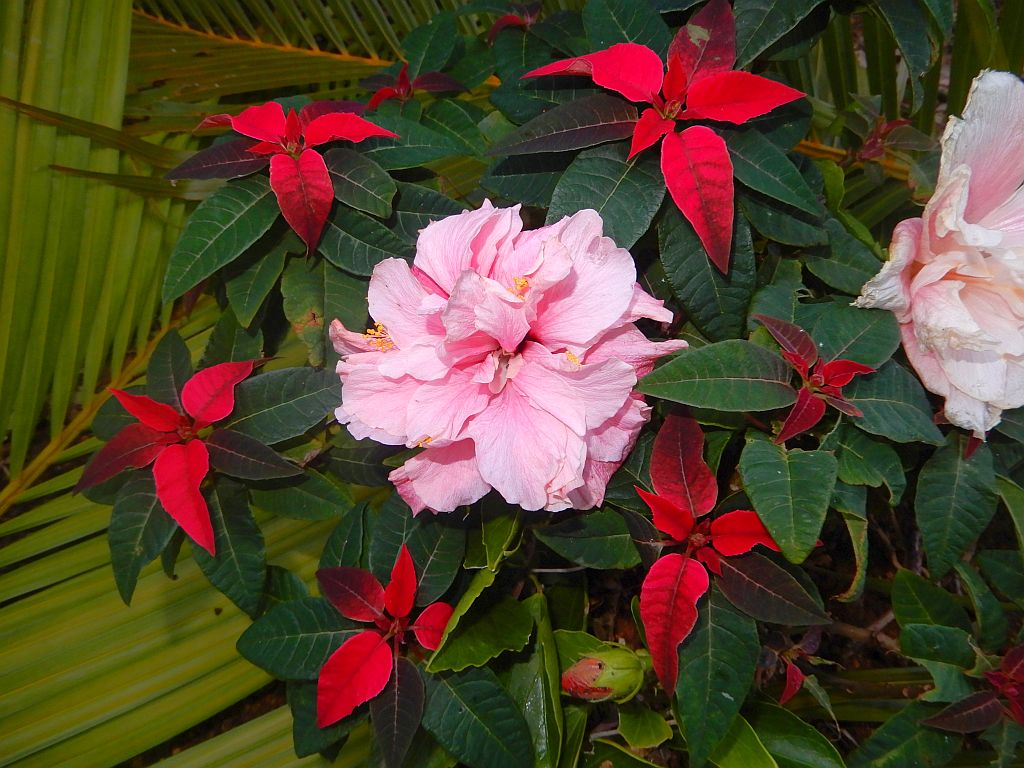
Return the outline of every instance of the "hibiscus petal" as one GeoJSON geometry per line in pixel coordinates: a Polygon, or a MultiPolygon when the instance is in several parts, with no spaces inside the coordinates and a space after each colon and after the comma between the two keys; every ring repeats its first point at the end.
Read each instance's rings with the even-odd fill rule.
{"type": "Polygon", "coordinates": [[[264,104],[247,108],[231,120],[231,126],[237,132],[249,137],[276,144],[280,144],[286,133],[286,119],[283,107],[278,103],[273,101],[264,104]]]}
{"type": "Polygon", "coordinates": [[[688,513],[692,517],[700,517],[711,511],[717,502],[718,488],[716,479],[703,457],[704,435],[697,421],[690,417],[670,412],[655,438],[652,450],[650,469],[651,481],[657,494],[688,513]]]}
{"type": "Polygon", "coordinates": [[[326,662],[320,672],[317,689],[317,725],[322,728],[337,722],[352,713],[357,707],[378,695],[386,686],[392,671],[393,651],[383,636],[373,630],[360,633],[348,639],[326,662]]]}
{"type": "MultiPolygon", "coordinates": [[[[398,439],[398,443],[406,443],[409,438],[407,428],[407,409],[394,404],[410,402],[422,383],[409,375],[393,380],[383,376],[375,365],[357,365],[349,369],[343,380],[343,406],[346,417],[338,422],[350,424],[350,431],[359,440],[367,434],[358,434],[353,428],[357,422],[376,430],[382,430],[398,439]]],[[[416,441],[421,436],[412,436],[416,441]]]]}
{"type": "Polygon", "coordinates": [[[508,353],[514,353],[532,328],[526,313],[526,306],[521,299],[507,288],[475,272],[467,270],[459,278],[452,290],[450,298],[442,314],[447,342],[457,342],[468,338],[477,332],[486,334],[508,353]]]}
{"type": "Polygon", "coordinates": [[[658,359],[688,346],[687,342],[681,339],[658,342],[651,341],[631,323],[607,332],[588,350],[583,360],[585,364],[592,364],[611,359],[618,359],[632,366],[638,379],[650,373],[658,359]]]}
{"type": "Polygon", "coordinates": [[[675,124],[674,120],[663,118],[655,109],[644,109],[634,129],[628,159],[654,144],[666,134],[674,130],[675,124]]]}
{"type": "Polygon", "coordinates": [[[303,136],[305,147],[311,148],[330,141],[345,140],[357,143],[371,137],[383,137],[398,138],[398,135],[350,112],[338,112],[319,116],[304,127],[303,136]]]}
{"type": "Polygon", "coordinates": [[[205,445],[199,440],[193,440],[187,443],[169,445],[157,457],[153,467],[156,494],[163,507],[193,541],[207,551],[211,556],[215,555],[215,540],[208,507],[199,487],[209,470],[209,456],[205,445]]]}
{"type": "Polygon", "coordinates": [[[733,166],[724,140],[707,127],[693,126],[680,133],[669,133],[662,143],[661,168],[672,199],[694,229],[713,264],[724,274],[728,273],[734,215],[733,198],[733,166]]]}
{"type": "Polygon", "coordinates": [[[751,119],[768,113],[777,107],[804,97],[804,93],[778,82],[743,71],[727,71],[707,76],[692,83],[687,94],[686,110],[680,115],[680,119],[696,119],[713,120],[741,124],[751,119]]]}
{"type": "Polygon", "coordinates": [[[774,551],[779,551],[779,547],[771,536],[756,512],[748,510],[739,510],[723,514],[712,521],[710,530],[713,549],[723,556],[733,556],[747,553],[757,544],[763,545],[774,551]]]}
{"type": "Polygon", "coordinates": [[[86,467],[74,489],[76,493],[111,479],[125,469],[143,467],[153,462],[175,436],[169,437],[167,433],[152,428],[140,423],[132,423],[123,428],[94,455],[86,467]]]}
{"type": "Polygon", "coordinates": [[[410,441],[419,442],[429,438],[431,444],[462,439],[464,426],[469,420],[485,408],[493,396],[488,390],[486,385],[475,382],[469,371],[453,367],[442,379],[426,382],[418,388],[406,407],[407,414],[406,425],[410,441]]]}
{"type": "Polygon", "coordinates": [[[526,73],[521,77],[533,77],[547,75],[589,75],[597,85],[616,91],[631,101],[652,102],[654,97],[660,93],[664,71],[664,66],[660,56],[648,47],[634,43],[620,43],[603,50],[572,59],[567,59],[544,66],[526,73]]]}
{"type": "Polygon", "coordinates": [[[444,330],[438,315],[443,303],[439,297],[428,292],[414,276],[408,263],[404,259],[390,258],[382,261],[374,267],[368,290],[368,307],[370,316],[385,327],[390,337],[399,348],[407,348],[416,344],[440,343],[444,330]]]}
{"type": "Polygon", "coordinates": [[[677,542],[684,542],[692,531],[695,524],[695,518],[689,510],[674,503],[668,498],[650,493],[634,485],[635,490],[651,511],[654,526],[677,542]]]}
{"type": "Polygon", "coordinates": [[[671,554],[658,559],[651,568],[642,586],[639,609],[655,673],[665,691],[673,692],[678,674],[678,645],[690,634],[698,615],[696,603],[710,585],[706,569],[696,561],[677,554],[671,554]]]}
{"type": "Polygon", "coordinates": [[[228,416],[234,408],[234,387],[250,375],[256,361],[246,361],[222,363],[200,370],[183,385],[181,396],[181,401],[184,408],[193,418],[197,429],[210,424],[228,416]]]}
{"type": "Polygon", "coordinates": [[[732,9],[726,0],[712,0],[693,15],[685,26],[680,28],[669,47],[669,60],[678,57],[687,80],[692,81],[720,72],[731,71],[735,63],[735,24],[732,9]]]}
{"type": "Polygon", "coordinates": [[[323,158],[316,150],[306,149],[297,159],[288,154],[279,154],[272,156],[270,164],[270,183],[285,219],[311,251],[315,248],[333,204],[334,196],[332,183],[323,158]]]}
{"type": "Polygon", "coordinates": [[[825,403],[805,386],[798,391],[796,402],[790,410],[780,431],[774,442],[781,445],[786,441],[810,429],[818,423],[824,415],[826,408],[825,403]]]}
{"type": "Polygon", "coordinates": [[[417,580],[414,563],[406,545],[403,542],[392,570],[389,583],[384,592],[385,607],[390,615],[396,618],[403,618],[409,615],[412,609],[417,589],[417,580]]]}
{"type": "Polygon", "coordinates": [[[363,569],[351,567],[333,567],[318,569],[316,576],[322,594],[343,616],[354,621],[374,621],[382,616],[385,605],[384,588],[373,574],[363,569]]]}
{"type": "Polygon", "coordinates": [[[436,650],[440,644],[445,630],[454,610],[451,605],[441,602],[437,602],[429,605],[423,609],[410,629],[414,632],[417,642],[427,650],[436,650]]]}
{"type": "Polygon", "coordinates": [[[151,428],[163,432],[169,432],[177,430],[183,423],[187,423],[187,419],[171,406],[154,400],[147,396],[131,394],[117,389],[110,389],[111,393],[128,412],[142,423],[151,428]]]}
{"type": "Polygon", "coordinates": [[[462,440],[446,446],[428,449],[406,461],[404,465],[390,472],[389,479],[415,515],[427,508],[435,512],[448,512],[479,500],[492,488],[482,477],[478,469],[473,440],[462,440]]]}

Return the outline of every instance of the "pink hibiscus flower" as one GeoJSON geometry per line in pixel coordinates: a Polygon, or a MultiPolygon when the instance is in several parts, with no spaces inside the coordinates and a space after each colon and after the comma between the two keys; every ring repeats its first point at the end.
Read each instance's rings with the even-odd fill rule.
{"type": "Polygon", "coordinates": [[[684,341],[650,342],[633,323],[642,317],[669,323],[672,313],[638,286],[632,256],[603,235],[602,219],[590,209],[540,229],[524,232],[518,208],[495,209],[487,201],[482,208],[434,222],[421,232],[413,265],[395,258],[377,264],[369,285],[369,310],[377,326],[362,334],[349,331],[336,319],[330,333],[341,358],[337,369],[343,384],[343,400],[336,415],[355,437],[425,449],[389,475],[412,510],[448,511],[476,501],[494,487],[507,501],[529,510],[585,509],[602,503],[606,483],[631,449],[650,411],[633,387],[659,357],[687,346],[684,341]]]}

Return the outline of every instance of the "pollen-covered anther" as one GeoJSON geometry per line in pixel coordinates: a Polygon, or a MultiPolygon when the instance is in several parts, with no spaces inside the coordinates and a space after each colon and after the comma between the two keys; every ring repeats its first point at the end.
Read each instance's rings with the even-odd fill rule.
{"type": "Polygon", "coordinates": [[[419,448],[424,448],[428,446],[432,441],[432,436],[425,436],[416,442],[415,446],[419,448]]]}
{"type": "Polygon", "coordinates": [[[565,352],[566,357],[572,365],[580,366],[581,364],[580,358],[570,351],[565,352]]]}
{"type": "Polygon", "coordinates": [[[370,345],[375,347],[382,352],[395,348],[395,345],[390,336],[386,328],[378,321],[373,328],[368,328],[364,334],[370,345]]]}
{"type": "Polygon", "coordinates": [[[513,286],[510,290],[515,296],[522,298],[530,287],[530,284],[528,279],[524,277],[515,277],[513,280],[513,286]]]}

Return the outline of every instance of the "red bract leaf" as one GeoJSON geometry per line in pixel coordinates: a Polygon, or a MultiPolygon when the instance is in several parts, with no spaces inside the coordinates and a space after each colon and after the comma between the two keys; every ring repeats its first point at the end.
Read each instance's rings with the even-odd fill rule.
{"type": "Polygon", "coordinates": [[[492,45],[498,33],[504,29],[512,26],[527,27],[526,21],[518,15],[514,14],[507,14],[497,19],[488,31],[487,36],[488,43],[492,45]]]}
{"type": "Polygon", "coordinates": [[[104,482],[126,469],[143,467],[153,462],[169,443],[175,440],[177,436],[171,436],[140,423],[132,423],[123,428],[92,457],[74,489],[76,493],[104,482]]]}
{"type": "MultiPolygon", "coordinates": [[[[802,368],[804,377],[806,377],[807,369],[818,360],[818,351],[817,346],[813,339],[804,329],[790,322],[762,314],[754,314],[752,317],[763,325],[777,341],[784,351],[797,356],[803,364],[802,368]]],[[[787,359],[796,367],[794,361],[787,355],[787,359]]]]}
{"type": "Polygon", "coordinates": [[[282,214],[292,228],[306,244],[311,252],[319,239],[333,202],[333,188],[328,170],[322,156],[315,150],[307,149],[297,159],[289,155],[279,154],[272,157],[270,169],[270,183],[279,203],[282,214]]]}
{"type": "Polygon", "coordinates": [[[784,689],[779,699],[780,706],[784,706],[801,688],[805,677],[804,673],[791,661],[787,659],[783,659],[785,666],[785,684],[784,689]]]}
{"type": "Polygon", "coordinates": [[[387,100],[399,98],[399,93],[394,87],[388,86],[377,90],[371,97],[367,105],[368,110],[374,110],[382,103],[387,100]]]}
{"type": "Polygon", "coordinates": [[[665,135],[673,131],[675,124],[674,120],[662,118],[656,110],[651,108],[643,111],[635,127],[628,158],[632,158],[636,154],[653,145],[665,135]]]}
{"type": "Polygon", "coordinates": [[[231,114],[223,113],[212,115],[205,117],[194,130],[197,131],[212,128],[230,126],[234,118],[231,114]]]}
{"type": "Polygon", "coordinates": [[[852,403],[847,400],[842,396],[819,392],[819,396],[827,403],[841,412],[852,417],[859,417],[863,415],[862,411],[852,403]]]}
{"type": "Polygon", "coordinates": [[[1004,656],[1001,662],[1000,669],[1007,677],[1019,683],[1024,683],[1024,645],[1011,648],[1004,656]]]}
{"type": "Polygon", "coordinates": [[[774,442],[780,445],[789,439],[815,426],[823,417],[825,410],[825,403],[807,388],[803,386],[798,392],[797,399],[789,413],[779,433],[774,442]]]}
{"type": "Polygon", "coordinates": [[[187,423],[187,419],[172,407],[166,404],[158,402],[146,396],[132,394],[116,389],[111,389],[110,391],[126,411],[148,427],[163,432],[175,431],[181,426],[187,423]]]}
{"type": "Polygon", "coordinates": [[[801,377],[804,381],[808,381],[809,371],[809,365],[801,356],[789,351],[783,349],[782,354],[784,358],[790,365],[801,377]]]}
{"type": "Polygon", "coordinates": [[[417,580],[413,561],[406,545],[402,544],[391,573],[391,577],[384,594],[385,606],[390,615],[397,618],[402,618],[408,616],[412,608],[417,588],[417,580]]]}
{"type": "Polygon", "coordinates": [[[412,81],[412,89],[427,92],[465,91],[466,89],[462,83],[454,78],[444,73],[438,72],[428,72],[420,75],[412,81]]]}
{"type": "Polygon", "coordinates": [[[720,72],[731,71],[735,63],[735,24],[732,10],[727,0],[711,0],[702,9],[693,15],[685,26],[680,28],[669,48],[669,57],[679,57],[688,80],[692,81],[720,72]]]}
{"type": "Polygon", "coordinates": [[[645,46],[633,43],[619,43],[607,49],[575,58],[558,61],[526,73],[522,77],[533,77],[547,75],[589,75],[597,85],[620,93],[629,100],[651,103],[656,95],[660,93],[664,72],[664,65],[657,53],[645,46]]]}
{"type": "Polygon", "coordinates": [[[181,402],[187,413],[193,417],[197,429],[219,420],[230,414],[234,407],[234,387],[250,375],[256,361],[247,361],[223,363],[200,370],[184,384],[181,394],[181,402]]]}
{"type": "Polygon", "coordinates": [[[250,107],[231,120],[231,125],[234,130],[246,136],[268,142],[279,144],[285,137],[287,130],[287,122],[283,108],[278,102],[269,102],[262,105],[250,107]]]}
{"type": "Polygon", "coordinates": [[[300,110],[298,115],[300,124],[305,127],[319,117],[340,112],[361,115],[366,108],[363,103],[347,100],[320,100],[307,104],[300,110]]]}
{"type": "Polygon", "coordinates": [[[655,562],[642,585],[639,608],[655,673],[666,692],[673,692],[678,672],[677,648],[693,628],[698,615],[696,602],[709,586],[709,578],[704,567],[696,561],[677,554],[669,554],[655,562]]]}
{"type": "Polygon", "coordinates": [[[679,117],[683,119],[703,119],[741,124],[751,119],[765,114],[782,105],[803,97],[804,93],[785,85],[744,71],[728,71],[707,76],[690,85],[687,96],[686,109],[679,117]]]}
{"type": "Polygon", "coordinates": [[[418,643],[427,650],[436,650],[440,643],[445,630],[454,610],[452,605],[440,602],[428,605],[419,615],[411,628],[418,643]]]}
{"type": "Polygon", "coordinates": [[[698,549],[694,552],[694,557],[708,568],[713,573],[717,576],[722,576],[721,557],[711,546],[705,546],[698,549]]]}
{"type": "Polygon", "coordinates": [[[970,695],[946,707],[936,715],[920,722],[926,725],[946,731],[964,734],[985,730],[999,722],[1003,714],[1003,709],[994,693],[990,691],[982,691],[970,695]]]}
{"type": "Polygon", "coordinates": [[[684,541],[690,534],[695,524],[695,518],[690,512],[682,508],[665,498],[649,493],[635,485],[634,487],[638,494],[651,510],[654,524],[658,529],[678,542],[684,541]]]}
{"type": "Polygon", "coordinates": [[[665,136],[662,146],[661,169],[672,199],[694,229],[713,264],[724,274],[728,273],[734,213],[733,200],[733,166],[724,140],[710,129],[702,126],[693,126],[680,133],[670,133],[665,136]]]}
{"type": "Polygon", "coordinates": [[[738,510],[723,514],[711,522],[712,547],[723,556],[733,556],[747,553],[756,545],[760,544],[779,552],[779,546],[773,539],[756,512],[748,510],[738,510]]]}
{"type": "Polygon", "coordinates": [[[228,179],[242,177],[258,171],[267,165],[268,161],[266,157],[254,155],[251,151],[258,143],[249,138],[240,138],[234,140],[223,142],[199,151],[165,174],[165,178],[170,180],[183,179],[204,179],[223,178],[228,179]]]}
{"type": "Polygon", "coordinates": [[[650,475],[655,492],[685,510],[693,517],[703,516],[713,509],[717,500],[718,487],[715,477],[703,458],[704,435],[696,419],[670,412],[655,438],[651,456],[650,475]]]}
{"type": "Polygon", "coordinates": [[[355,621],[374,621],[382,616],[385,604],[384,589],[375,576],[366,570],[349,567],[320,568],[316,575],[322,593],[343,616],[355,621]]]}
{"type": "Polygon", "coordinates": [[[357,707],[375,697],[384,689],[391,675],[393,655],[392,650],[383,636],[371,629],[349,638],[326,662],[320,672],[317,690],[317,725],[322,728],[332,724],[351,714],[357,707]]]}
{"type": "MultiPolygon", "coordinates": [[[[303,134],[305,145],[308,149],[333,140],[345,140],[357,143],[371,137],[383,137],[398,138],[396,134],[350,112],[336,112],[318,117],[307,125],[303,134]]],[[[305,158],[305,151],[301,158],[305,158]]]]}
{"type": "Polygon", "coordinates": [[[200,490],[200,486],[209,469],[208,451],[201,440],[193,440],[187,443],[167,446],[157,457],[153,467],[156,495],[167,512],[196,544],[209,552],[211,556],[215,554],[214,534],[207,504],[200,490]]]}
{"type": "Polygon", "coordinates": [[[825,385],[839,387],[845,386],[856,376],[875,372],[875,368],[848,360],[835,360],[821,365],[820,372],[823,377],[825,385]]]}

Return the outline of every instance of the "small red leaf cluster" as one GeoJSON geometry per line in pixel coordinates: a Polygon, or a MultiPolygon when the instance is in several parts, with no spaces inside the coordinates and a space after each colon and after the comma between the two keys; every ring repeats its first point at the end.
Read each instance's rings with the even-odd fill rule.
{"type": "Polygon", "coordinates": [[[731,248],[734,211],[733,167],[725,141],[709,127],[699,125],[675,132],[677,121],[708,121],[741,124],[804,96],[802,92],[766,78],[735,70],[735,20],[728,0],[711,0],[680,29],[669,47],[667,69],[656,52],[641,44],[623,43],[598,52],[556,62],[528,72],[523,77],[550,75],[587,75],[598,85],[618,92],[631,101],[651,104],[642,113],[634,129],[630,157],[662,140],[661,169],[672,200],[694,228],[712,262],[723,273],[727,273],[731,248]]]}
{"type": "Polygon", "coordinates": [[[393,567],[389,584],[384,588],[374,575],[366,570],[350,567],[324,568],[316,573],[322,593],[343,616],[354,621],[372,622],[375,626],[349,638],[328,658],[319,675],[317,697],[317,722],[320,727],[326,727],[349,715],[360,705],[376,697],[387,685],[395,668],[400,646],[406,642],[406,634],[411,631],[419,645],[428,650],[436,650],[454,609],[443,602],[434,602],[423,609],[414,621],[410,618],[418,586],[414,564],[407,547],[403,543],[393,567]]]}
{"type": "Polygon", "coordinates": [[[803,383],[796,400],[774,442],[780,444],[814,427],[824,415],[826,403],[847,415],[857,417],[863,413],[842,395],[841,388],[850,382],[855,376],[875,372],[875,368],[849,360],[838,359],[827,362],[819,359],[817,344],[807,332],[793,323],[757,313],[754,318],[761,322],[781,346],[784,358],[801,377],[803,383]]]}
{"type": "Polygon", "coordinates": [[[983,673],[991,688],[977,691],[951,704],[935,715],[922,721],[926,725],[947,731],[964,734],[979,732],[995,726],[1006,716],[1024,726],[1024,645],[1011,648],[1004,656],[999,669],[983,673]],[[1006,706],[1000,700],[1000,696],[1006,699],[1006,706]]]}
{"type": "Polygon", "coordinates": [[[512,7],[518,12],[503,15],[496,20],[487,33],[488,44],[493,44],[499,32],[508,27],[530,28],[540,17],[541,3],[519,4],[512,3],[512,7]]]}
{"type": "Polygon", "coordinates": [[[999,670],[986,672],[985,676],[988,681],[995,689],[997,693],[1005,697],[1008,703],[1008,713],[1019,725],[1024,725],[1024,646],[1018,646],[1008,651],[1002,660],[999,670]]]}
{"type": "Polygon", "coordinates": [[[403,63],[398,76],[380,75],[368,78],[360,83],[365,86],[377,88],[367,104],[367,110],[374,110],[384,101],[395,99],[404,102],[411,98],[415,91],[432,92],[461,91],[466,90],[462,84],[450,76],[440,72],[430,72],[424,73],[411,80],[408,75],[408,63],[403,63]]]}
{"type": "Polygon", "coordinates": [[[74,490],[78,492],[106,481],[124,470],[152,465],[157,497],[164,508],[192,540],[211,554],[215,554],[214,536],[208,507],[199,487],[209,471],[210,457],[206,442],[198,437],[199,432],[229,415],[234,407],[234,387],[250,375],[256,362],[250,361],[218,364],[199,371],[184,384],[179,398],[184,412],[149,397],[111,389],[112,393],[126,410],[139,421],[123,428],[96,454],[87,466],[74,490]]]}
{"type": "Polygon", "coordinates": [[[341,102],[314,102],[298,112],[289,109],[288,115],[277,101],[247,108],[237,116],[218,114],[205,118],[197,128],[228,126],[256,143],[243,138],[232,156],[233,161],[224,161],[225,145],[217,145],[201,151],[167,174],[167,178],[230,178],[251,173],[270,162],[270,183],[286,221],[312,251],[318,242],[333,201],[333,186],[323,157],[314,147],[337,140],[360,142],[371,137],[398,137],[393,133],[374,124],[353,113],[362,106],[341,102]],[[253,157],[264,161],[254,167],[253,157]]]}
{"type": "Polygon", "coordinates": [[[652,511],[654,526],[668,536],[666,546],[685,546],[684,553],[672,553],[659,558],[651,568],[641,588],[640,612],[655,673],[665,690],[673,691],[678,673],[677,647],[692,630],[698,615],[696,603],[709,587],[708,569],[720,576],[720,558],[747,553],[758,543],[778,552],[778,546],[753,510],[739,510],[723,513],[712,520],[698,519],[712,512],[717,501],[718,489],[714,476],[703,458],[703,433],[695,419],[670,413],[656,436],[653,447],[650,472],[654,495],[637,487],[636,491],[652,511]]]}

